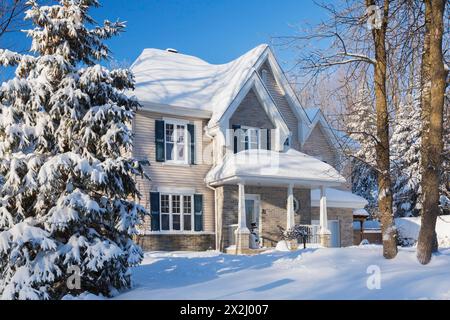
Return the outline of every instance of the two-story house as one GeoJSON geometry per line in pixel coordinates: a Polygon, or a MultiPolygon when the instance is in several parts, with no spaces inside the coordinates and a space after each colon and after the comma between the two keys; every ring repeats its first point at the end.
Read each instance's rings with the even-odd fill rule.
{"type": "Polygon", "coordinates": [[[136,81],[136,88],[133,93],[142,105],[133,122],[134,140],[133,156],[140,160],[148,160],[151,165],[144,167],[151,180],[138,178],[137,184],[142,195],[141,202],[152,214],[143,224],[140,244],[147,250],[199,250],[214,249],[242,253],[273,245],[281,238],[278,226],[289,228],[297,224],[309,225],[320,243],[326,246],[352,246],[352,210],[365,207],[366,201],[344,189],[345,179],[335,168],[339,167],[339,149],[333,132],[320,111],[316,109],[303,109],[269,46],[261,45],[228,64],[214,65],[195,57],[182,54],[174,50],[145,49],[132,66],[136,81]]]}

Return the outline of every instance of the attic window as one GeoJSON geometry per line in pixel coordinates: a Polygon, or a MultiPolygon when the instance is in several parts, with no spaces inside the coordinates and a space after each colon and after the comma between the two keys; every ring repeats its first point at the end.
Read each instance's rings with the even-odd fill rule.
{"type": "Polygon", "coordinates": [[[263,69],[261,72],[261,76],[264,83],[267,84],[268,80],[268,71],[267,69],[263,69]]]}

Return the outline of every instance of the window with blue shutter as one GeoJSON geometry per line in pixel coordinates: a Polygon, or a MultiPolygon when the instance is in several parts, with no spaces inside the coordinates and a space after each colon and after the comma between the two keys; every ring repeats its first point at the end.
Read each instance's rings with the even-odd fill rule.
{"type": "Polygon", "coordinates": [[[154,231],[159,231],[160,229],[160,193],[158,192],[152,192],[150,193],[151,221],[151,230],[154,231]]]}
{"type": "Polygon", "coordinates": [[[194,230],[197,231],[203,231],[203,195],[199,194],[195,194],[194,197],[194,230]]]}
{"type": "Polygon", "coordinates": [[[190,150],[190,164],[195,164],[195,128],[194,124],[188,124],[187,127],[188,132],[189,136],[190,150]]]}
{"type": "Polygon", "coordinates": [[[165,160],[165,122],[162,120],[156,120],[155,123],[155,140],[156,160],[158,162],[164,162],[165,160]]]}

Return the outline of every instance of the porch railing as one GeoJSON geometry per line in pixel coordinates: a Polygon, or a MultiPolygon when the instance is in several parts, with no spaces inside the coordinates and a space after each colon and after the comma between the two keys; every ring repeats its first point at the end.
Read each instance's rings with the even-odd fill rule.
{"type": "Polygon", "coordinates": [[[306,239],[306,243],[311,244],[320,244],[320,238],[319,234],[320,226],[318,225],[298,225],[302,227],[303,227],[307,234],[306,239]]]}
{"type": "MultiPolygon", "coordinates": [[[[320,244],[320,238],[319,234],[320,226],[318,225],[298,225],[302,227],[303,227],[307,234],[306,241],[307,244],[320,244]]],[[[233,224],[228,226],[228,233],[229,245],[235,245],[235,235],[234,231],[235,231],[238,225],[237,224],[233,224]]],[[[279,239],[278,240],[271,238],[265,237],[267,236],[262,235],[260,238],[264,244],[268,244],[273,247],[275,247],[279,239]]]]}

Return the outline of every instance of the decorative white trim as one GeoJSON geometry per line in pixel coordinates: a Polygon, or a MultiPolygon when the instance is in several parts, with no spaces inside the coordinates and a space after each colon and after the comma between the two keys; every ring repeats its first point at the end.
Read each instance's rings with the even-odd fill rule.
{"type": "Polygon", "coordinates": [[[187,195],[194,195],[195,193],[195,188],[185,187],[175,187],[161,186],[157,186],[157,191],[161,193],[168,194],[187,195]]]}
{"type": "Polygon", "coordinates": [[[210,119],[212,115],[212,112],[207,110],[195,109],[183,107],[168,105],[153,103],[154,102],[139,101],[143,107],[139,110],[158,113],[178,116],[182,117],[186,117],[206,119],[210,119]]]}
{"type": "Polygon", "coordinates": [[[295,187],[299,187],[316,188],[322,185],[329,187],[336,187],[341,186],[343,182],[332,182],[324,181],[319,179],[315,180],[311,179],[307,180],[306,179],[290,178],[268,177],[258,177],[242,175],[237,176],[235,175],[224,179],[220,179],[209,183],[210,186],[218,186],[224,184],[234,184],[244,182],[249,185],[274,186],[286,186],[291,184],[295,187]]]}
{"type": "Polygon", "coordinates": [[[229,121],[232,116],[251,89],[254,89],[255,93],[265,112],[274,123],[279,135],[275,140],[275,151],[282,151],[283,149],[284,142],[289,134],[289,130],[273,99],[270,95],[256,71],[254,70],[252,75],[242,88],[239,93],[227,109],[220,119],[220,126],[222,131],[225,132],[229,127],[229,121]]]}

